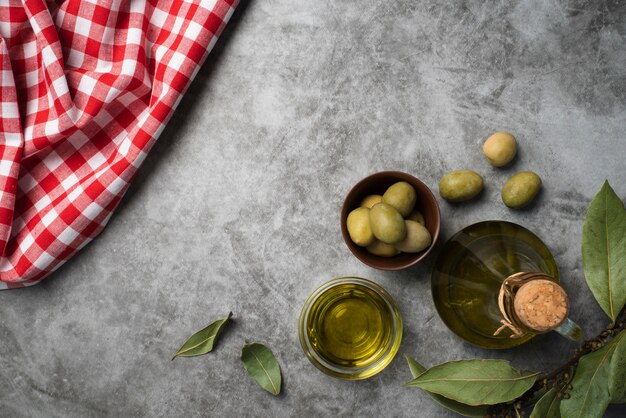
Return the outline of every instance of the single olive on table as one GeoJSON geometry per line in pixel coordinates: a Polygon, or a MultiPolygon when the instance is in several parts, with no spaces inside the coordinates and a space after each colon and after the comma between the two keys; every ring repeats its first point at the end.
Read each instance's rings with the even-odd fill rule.
{"type": "Polygon", "coordinates": [[[515,174],[506,181],[501,193],[502,200],[507,207],[516,209],[521,208],[527,205],[533,200],[540,190],[542,183],[541,179],[536,173],[529,171],[523,171],[515,174]]]}
{"type": "Polygon", "coordinates": [[[439,189],[441,197],[451,202],[459,202],[469,200],[478,195],[483,189],[484,184],[483,179],[478,173],[470,170],[457,170],[449,173],[442,177],[439,183],[439,189]]]}
{"type": "Polygon", "coordinates": [[[502,167],[510,163],[514,158],[517,152],[517,142],[514,136],[508,132],[496,132],[486,139],[483,145],[483,152],[485,156],[492,165],[496,167],[502,167]]]}

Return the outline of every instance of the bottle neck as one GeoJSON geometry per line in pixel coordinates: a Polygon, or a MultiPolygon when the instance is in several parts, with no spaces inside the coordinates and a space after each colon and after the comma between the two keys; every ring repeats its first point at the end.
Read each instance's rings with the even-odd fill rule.
{"type": "Polygon", "coordinates": [[[529,333],[545,333],[555,329],[566,320],[569,310],[568,298],[562,287],[551,277],[543,273],[527,272],[520,272],[509,276],[503,281],[498,298],[498,303],[503,317],[501,321],[503,325],[493,334],[496,335],[508,328],[512,334],[510,338],[519,338],[529,333]]]}

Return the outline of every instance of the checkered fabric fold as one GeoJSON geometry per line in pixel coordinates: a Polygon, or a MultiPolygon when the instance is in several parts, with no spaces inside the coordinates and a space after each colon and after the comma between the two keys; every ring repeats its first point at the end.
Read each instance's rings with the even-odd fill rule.
{"type": "Polygon", "coordinates": [[[0,5],[0,289],[22,287],[36,283],[60,266],[101,232],[149,151],[234,10],[237,0],[200,0],[178,1],[136,0],[1,0],[0,5]]]}

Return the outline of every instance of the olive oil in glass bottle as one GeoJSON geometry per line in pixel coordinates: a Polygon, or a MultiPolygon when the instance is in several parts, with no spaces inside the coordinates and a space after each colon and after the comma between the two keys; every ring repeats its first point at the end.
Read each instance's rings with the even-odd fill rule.
{"type": "Polygon", "coordinates": [[[470,343],[487,348],[508,348],[522,344],[533,338],[537,332],[526,332],[512,337],[512,332],[507,329],[494,335],[503,325],[503,314],[498,302],[503,283],[508,277],[521,272],[542,273],[542,277],[558,283],[559,275],[553,256],[543,242],[533,233],[517,224],[501,221],[485,221],[466,227],[448,240],[437,259],[432,275],[432,292],[436,308],[446,325],[455,333],[470,343]]]}

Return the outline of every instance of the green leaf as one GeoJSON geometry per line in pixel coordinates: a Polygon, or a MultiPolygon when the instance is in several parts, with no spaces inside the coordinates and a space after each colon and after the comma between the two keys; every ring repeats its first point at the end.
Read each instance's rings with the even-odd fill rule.
{"type": "Polygon", "coordinates": [[[415,378],[422,374],[425,370],[426,372],[426,368],[419,363],[417,361],[407,354],[405,354],[405,357],[407,361],[410,371],[414,379],[415,378]]]}
{"type": "Polygon", "coordinates": [[[613,353],[609,367],[609,376],[608,380],[609,392],[611,398],[611,402],[616,402],[626,396],[626,331],[622,330],[610,343],[615,344],[615,349],[613,353]]]}
{"type": "Polygon", "coordinates": [[[227,321],[232,317],[233,313],[231,311],[227,317],[223,318],[212,323],[205,328],[192,335],[181,347],[172,358],[173,361],[176,357],[188,357],[206,354],[212,351],[215,341],[221,332],[227,321]]]}
{"type": "Polygon", "coordinates": [[[559,409],[561,398],[557,397],[557,393],[561,388],[558,389],[553,387],[544,394],[535,405],[533,410],[529,418],[560,418],[560,413],[559,409]]]}
{"type": "Polygon", "coordinates": [[[511,367],[508,361],[500,360],[482,360],[474,359],[448,362],[432,367],[406,384],[408,386],[417,386],[427,391],[432,392],[468,405],[491,405],[513,400],[520,396],[533,386],[539,373],[524,371],[519,371],[511,367]]]}
{"type": "MultiPolygon", "coordinates": [[[[472,406],[461,403],[427,391],[431,398],[440,405],[461,415],[469,417],[483,417],[488,414],[488,406],[472,406]]],[[[413,378],[416,378],[427,369],[405,353],[406,359],[413,378]]]]}
{"type": "Polygon", "coordinates": [[[622,332],[600,349],[585,355],[581,357],[571,384],[573,388],[570,393],[570,399],[562,399],[560,410],[562,415],[569,418],[583,418],[602,417],[611,400],[609,389],[609,378],[612,373],[611,369],[612,357],[616,349],[620,345],[626,334],[622,332]]]}
{"type": "Polygon", "coordinates": [[[274,395],[279,395],[281,388],[281,371],[278,363],[271,350],[262,344],[256,343],[244,345],[241,358],[244,364],[246,370],[256,381],[262,388],[274,395]]]}
{"type": "Polygon", "coordinates": [[[582,245],[583,267],[586,281],[596,300],[613,322],[626,303],[626,211],[623,203],[615,193],[606,180],[601,189],[591,202],[584,221],[582,245]]]}
{"type": "MultiPolygon", "coordinates": [[[[551,402],[547,411],[545,418],[559,418],[561,417],[560,410],[561,398],[557,396],[554,396],[554,398],[551,402]]],[[[561,389],[565,389],[563,386],[561,389]]]]}

